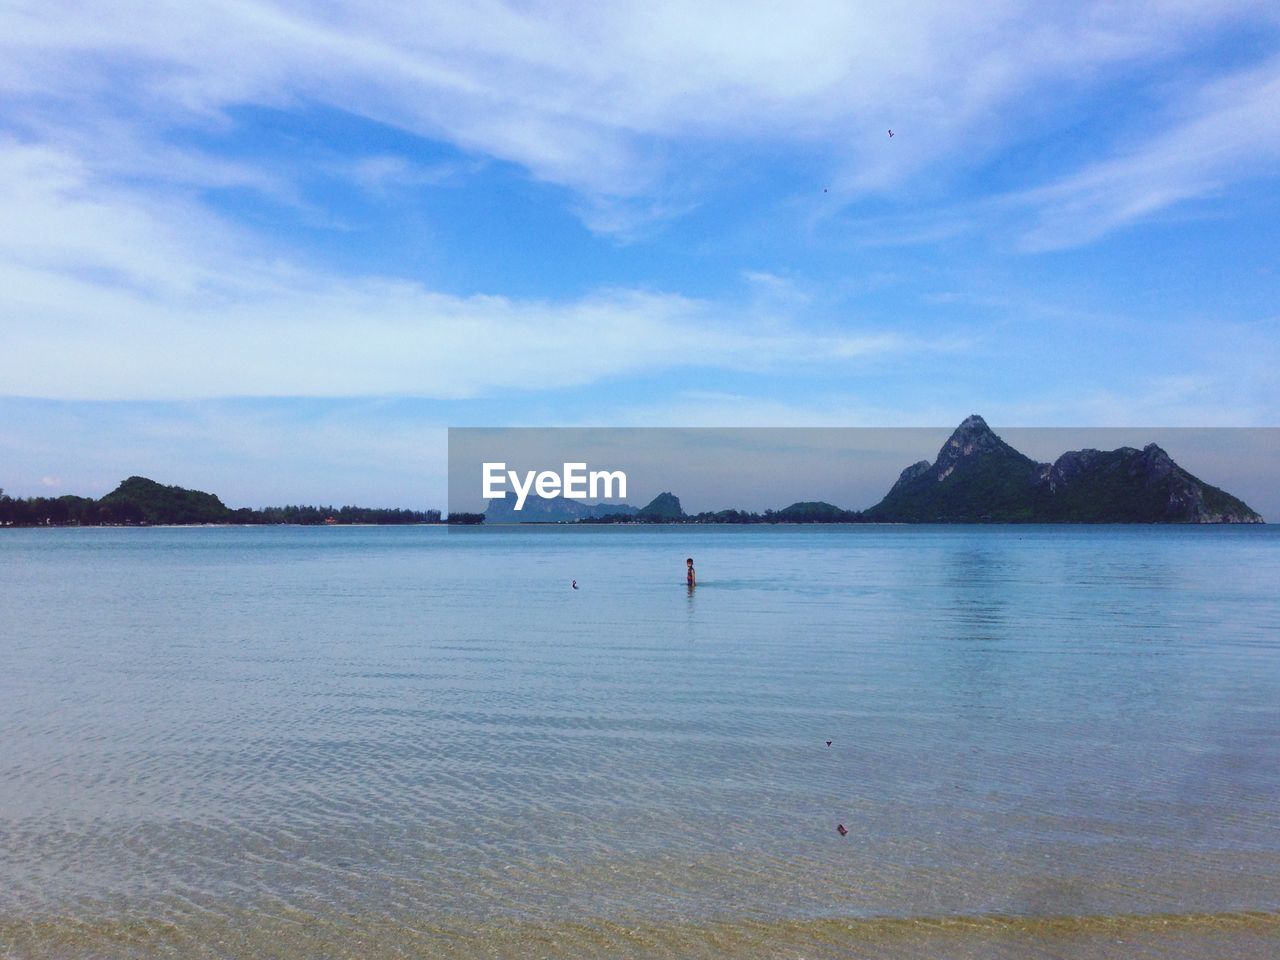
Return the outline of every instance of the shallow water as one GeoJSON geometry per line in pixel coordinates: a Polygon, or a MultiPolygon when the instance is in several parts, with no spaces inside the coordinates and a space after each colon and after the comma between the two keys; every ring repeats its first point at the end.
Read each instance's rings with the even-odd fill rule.
{"type": "Polygon", "coordinates": [[[1274,528],[864,527],[843,528],[283,528],[0,530],[0,948],[9,956],[868,956],[1273,957],[1280,948],[1280,538],[1274,528]],[[684,589],[684,556],[697,558],[700,587],[684,589]]]}

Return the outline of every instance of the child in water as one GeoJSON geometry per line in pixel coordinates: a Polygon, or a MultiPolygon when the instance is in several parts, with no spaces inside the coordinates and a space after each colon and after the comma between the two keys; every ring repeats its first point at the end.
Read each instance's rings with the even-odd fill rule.
{"type": "Polygon", "coordinates": [[[691,588],[696,586],[696,576],[693,558],[687,558],[687,585],[691,588]]]}

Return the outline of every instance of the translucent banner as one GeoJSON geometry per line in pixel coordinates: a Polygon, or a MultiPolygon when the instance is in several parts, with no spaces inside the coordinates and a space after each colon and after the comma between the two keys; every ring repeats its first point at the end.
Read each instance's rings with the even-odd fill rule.
{"type": "Polygon", "coordinates": [[[1138,522],[1253,522],[1280,517],[1280,428],[991,428],[978,416],[954,428],[459,428],[449,430],[449,512],[456,526],[477,523],[840,522],[1138,522]]]}

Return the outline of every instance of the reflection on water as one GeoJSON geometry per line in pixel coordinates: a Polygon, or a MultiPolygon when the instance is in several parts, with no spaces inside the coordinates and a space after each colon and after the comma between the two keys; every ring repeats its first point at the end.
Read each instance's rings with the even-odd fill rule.
{"type": "Polygon", "coordinates": [[[861,528],[484,530],[370,529],[0,531],[0,563],[0,942],[14,956],[698,956],[1274,956],[1280,936],[1280,662],[1277,651],[1280,539],[1271,529],[861,528]],[[699,588],[671,582],[688,554],[698,556],[699,588]]]}

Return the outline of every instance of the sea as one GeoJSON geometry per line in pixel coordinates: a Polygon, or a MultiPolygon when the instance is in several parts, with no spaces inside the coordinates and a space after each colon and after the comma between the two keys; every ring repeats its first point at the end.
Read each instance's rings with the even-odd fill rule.
{"type": "Polygon", "coordinates": [[[0,530],[0,958],[792,957],[796,958],[1273,958],[1280,955],[1280,530],[1272,526],[852,526],[251,527],[0,530]],[[686,588],[685,558],[695,559],[699,586],[686,588]]]}

